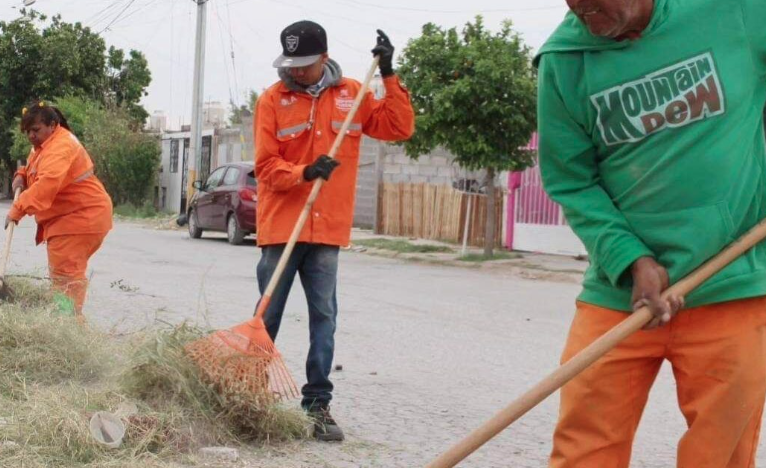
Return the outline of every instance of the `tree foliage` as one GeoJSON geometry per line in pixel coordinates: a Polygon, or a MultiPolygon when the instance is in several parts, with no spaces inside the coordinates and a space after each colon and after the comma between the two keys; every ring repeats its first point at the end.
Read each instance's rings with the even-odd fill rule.
{"type": "MultiPolygon", "coordinates": [[[[150,191],[155,182],[160,161],[161,149],[159,142],[154,136],[134,131],[132,118],[127,109],[107,108],[95,100],[74,96],[67,96],[52,103],[57,106],[65,116],[72,130],[86,148],[93,159],[97,175],[104,184],[115,204],[131,203],[135,206],[141,206],[149,199],[150,191]]],[[[25,159],[29,152],[30,146],[25,136],[19,131],[18,120],[14,126],[12,156],[14,160],[25,159]]]]}
{"type": "Polygon", "coordinates": [[[8,170],[11,166],[10,152],[13,145],[12,129],[24,105],[33,99],[51,100],[65,96],[79,96],[102,104],[127,109],[132,128],[139,128],[147,115],[139,103],[151,79],[146,59],[140,52],[130,51],[127,60],[123,51],[113,48],[107,52],[105,41],[96,33],[79,23],[66,23],[57,15],[50,19],[32,10],[22,10],[22,16],[12,21],[0,21],[0,110],[0,158],[8,170]]]}
{"type": "Polygon", "coordinates": [[[143,54],[139,51],[131,50],[127,59],[123,50],[109,47],[106,73],[108,81],[108,85],[105,91],[107,101],[126,110],[136,124],[142,124],[149,115],[139,102],[147,93],[146,89],[151,82],[151,74],[148,68],[148,62],[143,54]]]}
{"type": "Polygon", "coordinates": [[[494,34],[486,29],[481,17],[477,16],[474,22],[468,22],[460,33],[456,28],[444,29],[432,23],[423,26],[421,36],[410,41],[400,57],[399,74],[410,91],[416,114],[416,133],[404,146],[408,155],[415,158],[442,146],[455,155],[455,162],[466,169],[487,171],[487,191],[490,208],[488,217],[487,244],[494,244],[494,179],[497,173],[507,170],[520,171],[533,163],[533,153],[525,149],[536,127],[536,73],[532,63],[531,51],[513,29],[510,21],[504,22],[500,31],[494,34]]]}
{"type": "Polygon", "coordinates": [[[250,89],[248,95],[248,102],[237,107],[234,102],[230,102],[231,108],[230,125],[238,125],[243,123],[243,117],[255,115],[255,108],[259,95],[257,91],[250,89]]]}
{"type": "Polygon", "coordinates": [[[521,170],[532,163],[532,154],[524,149],[536,127],[536,74],[531,62],[531,52],[511,26],[511,21],[506,21],[499,32],[494,34],[485,29],[481,17],[477,17],[474,23],[468,23],[460,35],[455,28],[445,30],[431,23],[424,25],[422,36],[409,42],[401,58],[398,72],[410,91],[416,112],[416,134],[405,145],[408,155],[415,157],[429,152],[441,144],[457,157],[456,162],[467,169],[521,170]]]}

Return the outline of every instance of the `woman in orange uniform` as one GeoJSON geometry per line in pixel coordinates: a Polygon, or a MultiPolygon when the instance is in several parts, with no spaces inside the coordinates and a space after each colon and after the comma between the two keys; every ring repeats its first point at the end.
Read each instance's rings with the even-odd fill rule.
{"type": "Polygon", "coordinates": [[[10,222],[16,223],[26,215],[35,216],[37,224],[36,243],[46,242],[51,280],[54,290],[68,298],[68,309],[73,310],[78,322],[85,323],[82,311],[87,289],[86,271],[89,258],[98,250],[112,225],[112,202],[103,185],[94,174],[94,165],[86,150],[70,130],[65,118],[59,110],[42,102],[36,102],[24,109],[20,129],[25,133],[33,147],[26,166],[16,173],[13,183],[13,189],[20,187],[23,191],[11,209],[5,221],[6,229],[10,222]]]}

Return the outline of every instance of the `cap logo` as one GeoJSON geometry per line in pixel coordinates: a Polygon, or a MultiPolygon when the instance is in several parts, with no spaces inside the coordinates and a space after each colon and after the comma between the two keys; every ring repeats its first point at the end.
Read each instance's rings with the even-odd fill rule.
{"type": "Polygon", "coordinates": [[[297,36],[292,36],[292,35],[286,37],[286,48],[288,52],[292,53],[296,51],[298,47],[299,43],[299,37],[297,36]]]}

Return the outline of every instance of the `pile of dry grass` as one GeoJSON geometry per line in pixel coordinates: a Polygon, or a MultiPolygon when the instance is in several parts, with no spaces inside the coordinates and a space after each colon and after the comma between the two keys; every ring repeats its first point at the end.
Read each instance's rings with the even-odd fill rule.
{"type": "Polygon", "coordinates": [[[184,353],[184,348],[187,344],[204,336],[205,331],[186,325],[180,325],[144,335],[139,343],[134,346],[135,352],[128,368],[121,378],[122,387],[129,395],[145,402],[154,408],[183,408],[189,419],[208,426],[208,436],[211,443],[235,439],[240,441],[293,439],[303,436],[308,422],[302,413],[278,404],[263,404],[264,399],[255,396],[232,393],[223,393],[202,381],[196,366],[184,353]]]}
{"type": "Polygon", "coordinates": [[[146,332],[128,341],[117,341],[95,330],[78,326],[72,317],[62,316],[57,311],[45,286],[15,280],[11,285],[15,293],[14,303],[0,303],[0,466],[49,467],[163,467],[176,462],[194,464],[190,455],[201,445],[237,445],[247,441],[297,438],[303,436],[307,426],[305,416],[297,409],[273,405],[264,408],[261,402],[247,401],[233,395],[222,395],[200,381],[196,368],[184,355],[183,345],[203,335],[203,331],[185,325],[146,332]],[[126,436],[120,449],[107,449],[97,443],[89,433],[88,420],[97,411],[114,411],[127,400],[136,404],[138,412],[124,417],[126,436]]]}

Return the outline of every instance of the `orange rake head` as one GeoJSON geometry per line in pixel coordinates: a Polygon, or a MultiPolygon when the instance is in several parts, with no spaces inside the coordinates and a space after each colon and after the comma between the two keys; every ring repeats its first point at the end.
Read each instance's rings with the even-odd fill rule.
{"type": "Polygon", "coordinates": [[[297,387],[273,342],[269,336],[260,317],[256,317],[229,330],[217,331],[186,346],[186,353],[199,367],[204,379],[215,386],[225,394],[247,394],[264,399],[265,403],[299,397],[297,387]]]}

